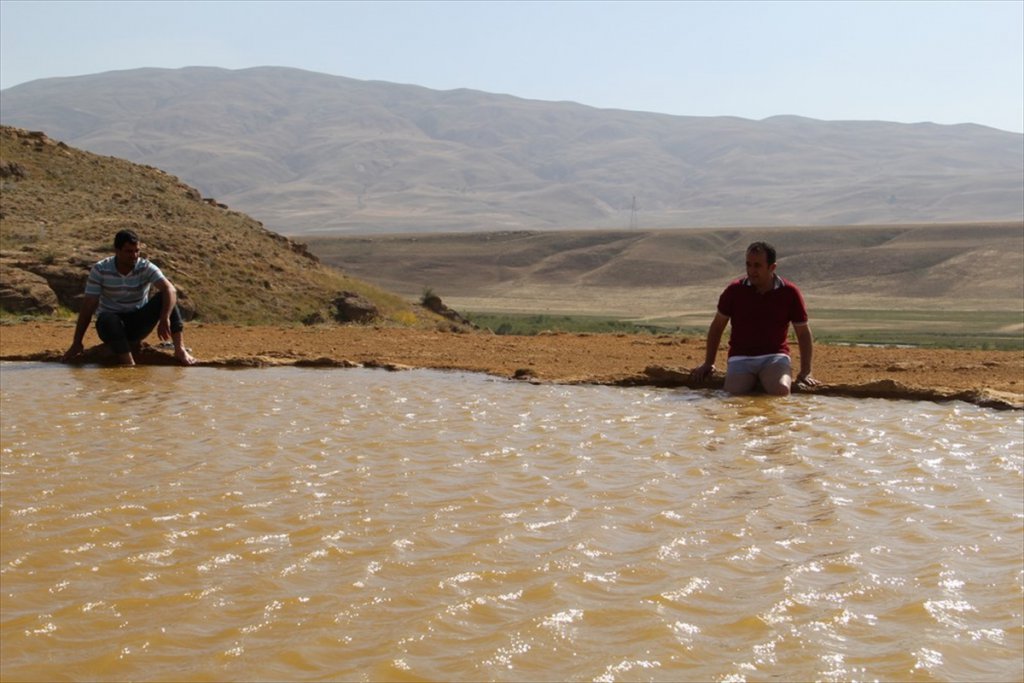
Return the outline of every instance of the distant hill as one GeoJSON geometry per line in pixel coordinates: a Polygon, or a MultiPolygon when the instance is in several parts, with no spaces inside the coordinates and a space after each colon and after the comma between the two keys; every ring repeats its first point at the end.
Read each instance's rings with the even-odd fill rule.
{"type": "Polygon", "coordinates": [[[813,228],[561,231],[419,234],[309,238],[308,247],[325,261],[391,290],[411,295],[430,287],[461,310],[537,312],[550,311],[643,317],[672,317],[691,312],[705,326],[724,285],[743,274],[744,248],[754,240],[767,239],[779,249],[778,273],[796,282],[817,308],[921,311],[984,310],[1012,312],[1024,324],[1024,271],[1020,268],[1024,247],[1024,222],[1000,223],[908,225],[813,228]]]}
{"type": "Polygon", "coordinates": [[[112,253],[113,235],[121,228],[135,229],[143,240],[145,255],[160,267],[183,294],[182,307],[201,321],[244,323],[294,323],[333,319],[338,310],[335,301],[346,291],[376,306],[381,321],[404,325],[449,326],[447,322],[396,295],[323,264],[301,244],[269,231],[250,217],[203,199],[198,191],[159,169],[77,150],[42,133],[0,126],[0,308],[8,312],[53,313],[61,307],[77,311],[89,268],[95,261],[112,253]]]}
{"type": "Polygon", "coordinates": [[[5,124],[40,130],[84,149],[165,169],[223,203],[256,217],[282,234],[552,229],[835,225],[1020,220],[1024,217],[1024,135],[973,125],[905,124],[861,121],[827,122],[795,117],[776,117],[761,121],[722,117],[685,117],[593,108],[572,103],[534,101],[468,90],[436,91],[416,86],[364,81],[277,67],[230,70],[197,67],[177,70],[145,69],[34,81],[2,91],[0,118],[5,124]]]}

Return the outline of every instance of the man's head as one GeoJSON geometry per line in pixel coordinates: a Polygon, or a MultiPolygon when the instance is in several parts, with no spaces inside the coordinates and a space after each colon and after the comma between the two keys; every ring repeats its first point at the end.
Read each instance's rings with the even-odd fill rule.
{"type": "Polygon", "coordinates": [[[122,269],[127,269],[134,268],[139,259],[141,247],[138,236],[132,230],[121,230],[115,236],[114,242],[115,252],[115,257],[118,264],[122,269]]]}
{"type": "Polygon", "coordinates": [[[776,251],[774,247],[766,242],[755,242],[748,246],[746,253],[746,271],[748,280],[757,290],[763,292],[771,289],[774,285],[774,275],[776,267],[776,251]]]}
{"type": "Polygon", "coordinates": [[[746,253],[749,257],[752,254],[764,253],[766,262],[768,266],[775,264],[776,260],[776,249],[769,243],[762,241],[758,241],[750,244],[747,249],[746,253]]]}
{"type": "Polygon", "coordinates": [[[139,244],[139,238],[135,232],[131,230],[125,229],[120,231],[115,235],[114,242],[114,246],[115,250],[121,250],[125,244],[139,244]]]}

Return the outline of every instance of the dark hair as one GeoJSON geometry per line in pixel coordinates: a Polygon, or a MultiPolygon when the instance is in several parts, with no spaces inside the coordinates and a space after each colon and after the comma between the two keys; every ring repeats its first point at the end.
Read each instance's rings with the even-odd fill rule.
{"type": "Polygon", "coordinates": [[[769,243],[762,241],[758,241],[750,244],[745,253],[765,253],[767,265],[773,265],[776,261],[776,249],[769,243]]]}
{"type": "Polygon", "coordinates": [[[135,232],[131,230],[126,229],[120,231],[115,235],[114,242],[114,249],[119,250],[127,243],[135,244],[139,243],[139,238],[135,232]]]}

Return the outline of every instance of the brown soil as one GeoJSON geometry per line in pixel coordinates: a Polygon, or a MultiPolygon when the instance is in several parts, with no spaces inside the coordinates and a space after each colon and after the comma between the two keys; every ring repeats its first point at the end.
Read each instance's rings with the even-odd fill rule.
{"type": "MultiPolygon", "coordinates": [[[[698,387],[689,379],[688,370],[703,361],[704,339],[671,335],[549,334],[534,336],[502,336],[480,333],[451,333],[369,326],[260,327],[205,324],[193,324],[186,329],[186,343],[204,366],[229,366],[308,365],[330,367],[360,366],[465,370],[537,382],[698,387]]],[[[819,345],[815,347],[814,375],[823,385],[802,391],[834,395],[932,400],[961,400],[997,408],[1024,409],[1024,354],[1012,351],[917,349],[819,345]]],[[[73,322],[26,322],[0,326],[0,359],[56,361],[71,342],[73,322]]],[[[91,361],[104,362],[104,351],[92,328],[85,339],[91,361]]],[[[168,353],[149,348],[143,362],[162,363],[174,362],[168,353]]],[[[720,387],[722,376],[718,374],[705,387],[720,387]]],[[[719,352],[719,367],[724,365],[725,350],[719,352]]]]}

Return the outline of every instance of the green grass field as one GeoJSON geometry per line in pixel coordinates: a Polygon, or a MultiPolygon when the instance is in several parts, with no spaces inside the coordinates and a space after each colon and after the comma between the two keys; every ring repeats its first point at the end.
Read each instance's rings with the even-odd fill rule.
{"type": "Polygon", "coordinates": [[[599,333],[618,333],[629,334],[674,332],[678,330],[666,328],[656,324],[638,323],[627,320],[608,317],[577,315],[484,313],[471,313],[466,316],[476,325],[500,335],[534,335],[546,332],[599,333]]]}
{"type": "Polygon", "coordinates": [[[902,310],[857,310],[817,309],[813,323],[815,335],[824,343],[902,344],[925,347],[952,348],[972,348],[1006,350],[1024,350],[1024,311],[973,311],[951,310],[914,311],[902,310]]]}

